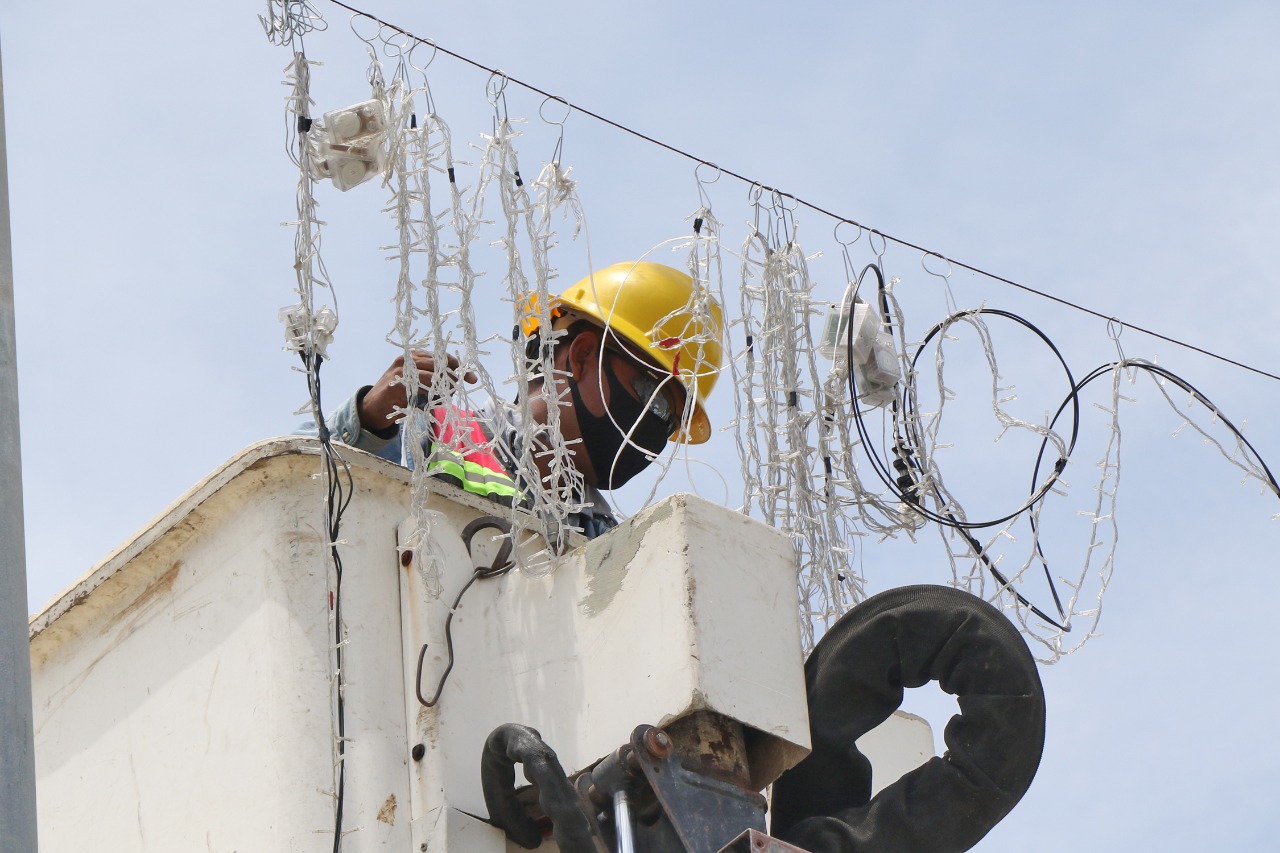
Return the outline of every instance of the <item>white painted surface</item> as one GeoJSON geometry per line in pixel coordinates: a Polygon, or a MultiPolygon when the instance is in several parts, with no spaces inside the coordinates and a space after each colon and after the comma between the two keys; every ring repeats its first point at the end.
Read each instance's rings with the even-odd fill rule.
{"type": "Polygon", "coordinates": [[[470,815],[452,808],[436,808],[422,818],[414,821],[412,849],[435,853],[507,853],[509,846],[514,852],[523,849],[507,841],[504,832],[470,815]]]}
{"type": "Polygon", "coordinates": [[[911,713],[896,710],[887,720],[857,740],[857,748],[872,762],[872,797],[904,775],[934,757],[932,730],[927,720],[911,713]]]}
{"type": "MultiPolygon", "coordinates": [[[[679,494],[648,509],[614,531],[566,555],[552,574],[537,578],[516,572],[472,585],[453,618],[454,667],[436,709],[421,708],[409,692],[409,721],[428,751],[415,776],[415,806],[425,811],[446,806],[484,815],[479,783],[479,757],[490,731],[509,721],[537,728],[570,774],[593,764],[627,741],[638,724],[663,725],[700,708],[720,711],[757,731],[750,760],[760,788],[807,754],[809,743],[791,541],[775,530],[696,497],[679,494]]],[[[433,503],[434,556],[443,570],[444,596],[432,602],[423,597],[417,563],[404,576],[406,676],[412,681],[417,649],[429,642],[421,689],[430,698],[447,662],[443,630],[447,609],[472,570],[458,532],[473,515],[443,498],[433,503]]]]}
{"type": "MultiPolygon", "coordinates": [[[[334,731],[328,591],[315,442],[295,438],[253,445],[209,478],[31,623],[41,851],[96,849],[141,851],[210,850],[318,851],[331,849],[334,820],[334,731]]],[[[407,849],[409,816],[394,805],[408,801],[399,631],[385,616],[399,608],[393,529],[405,512],[408,486],[392,467],[364,455],[352,462],[357,494],[344,521],[344,614],[350,640],[346,648],[348,757],[344,813],[345,851],[407,849]]]]}

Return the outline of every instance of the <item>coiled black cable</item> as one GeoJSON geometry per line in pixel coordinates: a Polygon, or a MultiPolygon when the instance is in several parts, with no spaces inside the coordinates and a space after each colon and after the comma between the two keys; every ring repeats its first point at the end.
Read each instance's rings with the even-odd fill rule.
{"type": "MultiPolygon", "coordinates": [[[[1049,424],[1051,430],[1069,404],[1073,405],[1078,418],[1080,392],[1089,384],[1101,377],[1122,369],[1140,369],[1170,382],[1190,394],[1233,434],[1251,454],[1264,473],[1272,492],[1280,499],[1280,485],[1260,454],[1230,419],[1226,417],[1211,400],[1186,380],[1159,365],[1140,359],[1124,359],[1099,366],[1074,385],[1068,396],[1057,409],[1049,424]]],[[[1032,540],[1038,557],[1050,582],[1050,588],[1054,589],[1047,561],[1038,537],[1038,525],[1035,515],[1031,513],[1029,520],[1033,534],[1032,540]]],[[[1048,440],[1041,442],[1032,475],[1032,484],[1038,478],[1048,440]]]]}
{"type": "MultiPolygon", "coordinates": [[[[1053,473],[1042,483],[1034,487],[1030,498],[1016,509],[996,518],[979,521],[961,520],[949,511],[936,512],[923,505],[920,494],[904,487],[900,477],[890,473],[888,464],[876,452],[865,427],[857,401],[856,378],[850,369],[849,378],[852,410],[873,468],[883,483],[901,500],[909,504],[926,519],[947,527],[966,530],[982,529],[1003,525],[1029,510],[1045,497],[1063,471],[1076,444],[1079,432],[1079,403],[1072,394],[1067,397],[1072,406],[1072,427],[1065,451],[1055,465],[1053,473]]],[[[1065,358],[1044,332],[1020,316],[1003,310],[983,308],[954,313],[931,329],[919,345],[910,363],[908,377],[901,395],[893,403],[896,469],[903,472],[900,462],[914,474],[922,476],[925,472],[914,456],[925,443],[916,426],[918,421],[912,377],[920,358],[930,342],[954,323],[968,316],[985,315],[1002,317],[1020,324],[1035,334],[1051,351],[1062,367],[1070,388],[1075,388],[1075,382],[1065,358]]],[[[846,347],[848,361],[852,364],[852,329],[846,347]]],[[[918,488],[920,476],[911,476],[918,488]]]]}
{"type": "MultiPolygon", "coordinates": [[[[1280,484],[1259,453],[1237,427],[1206,396],[1187,381],[1163,367],[1138,359],[1127,359],[1102,365],[1077,382],[1060,350],[1044,332],[1024,318],[1000,309],[981,308],[953,313],[931,329],[924,337],[910,361],[902,390],[892,403],[894,468],[876,450],[858,404],[858,393],[853,365],[853,330],[851,322],[845,340],[851,408],[857,431],[873,470],[890,492],[924,518],[956,531],[996,580],[1035,615],[1061,631],[1071,630],[1038,535],[1038,523],[1033,509],[1044,500],[1065,469],[1076,446],[1080,429],[1080,391],[1103,375],[1122,369],[1141,369],[1176,385],[1208,409],[1237,439],[1259,465],[1271,490],[1280,498],[1280,484]],[[1069,409],[1071,421],[1070,435],[1051,473],[1041,482],[1041,474],[1049,444],[1049,434],[1043,436],[1031,475],[1030,496],[1020,507],[997,518],[974,522],[958,518],[935,488],[931,495],[941,509],[936,511],[925,506],[922,492],[926,471],[917,457],[926,444],[920,432],[914,380],[918,363],[928,345],[957,321],[980,314],[1012,320],[1035,334],[1050,350],[1063,369],[1070,389],[1048,424],[1050,433],[1069,409]],[[971,531],[1007,524],[1027,512],[1036,552],[1061,622],[1050,617],[1023,596],[1001,572],[971,531]]],[[[858,276],[854,295],[869,271],[875,275],[885,331],[892,334],[894,320],[883,273],[875,262],[867,266],[858,276]]]]}
{"type": "MultiPolygon", "coordinates": [[[[924,471],[914,454],[925,444],[914,425],[917,421],[914,388],[915,367],[928,344],[957,320],[977,314],[988,314],[1013,320],[1036,334],[1055,354],[1072,388],[1076,386],[1070,370],[1060,351],[1044,333],[1028,321],[1012,313],[996,309],[977,309],[953,314],[933,327],[923,339],[911,361],[902,393],[893,403],[894,446],[898,476],[891,475],[888,463],[877,453],[859,407],[855,372],[853,368],[853,323],[849,324],[846,336],[846,356],[852,413],[859,437],[874,470],[881,481],[899,500],[909,505],[925,519],[957,531],[1000,586],[1010,591],[1017,601],[1054,628],[1067,632],[1070,626],[1055,585],[1049,580],[1059,619],[1052,618],[1018,591],[970,531],[1005,524],[1032,508],[1046,496],[1065,468],[1078,436],[1079,424],[1079,403],[1074,402],[1072,433],[1065,452],[1056,464],[1052,475],[1033,491],[1031,498],[1016,510],[999,518],[977,522],[962,521],[935,490],[933,496],[943,510],[937,512],[926,507],[920,492],[924,471]]],[[[868,272],[874,272],[885,330],[892,335],[893,321],[883,273],[875,263],[864,268],[858,278],[857,289],[868,272]]],[[[1047,446],[1047,437],[1040,450],[1047,446]]]]}

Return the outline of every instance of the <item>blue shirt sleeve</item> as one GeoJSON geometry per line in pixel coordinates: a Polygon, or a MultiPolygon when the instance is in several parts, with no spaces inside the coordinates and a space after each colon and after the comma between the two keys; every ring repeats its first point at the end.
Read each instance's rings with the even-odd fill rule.
{"type": "MultiPolygon", "coordinates": [[[[402,457],[400,430],[394,425],[382,436],[363,428],[358,418],[358,405],[362,396],[370,389],[367,385],[326,416],[325,421],[332,438],[349,446],[372,453],[393,463],[400,464],[402,457]]],[[[317,436],[319,432],[314,420],[307,420],[294,430],[293,435],[317,436]]]]}

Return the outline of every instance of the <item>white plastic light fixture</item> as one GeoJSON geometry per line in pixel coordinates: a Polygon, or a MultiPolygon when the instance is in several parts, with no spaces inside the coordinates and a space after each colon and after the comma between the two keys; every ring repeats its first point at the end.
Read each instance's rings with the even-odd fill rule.
{"type": "Polygon", "coordinates": [[[855,296],[840,305],[833,305],[827,317],[818,350],[821,355],[841,365],[846,360],[848,335],[852,334],[853,361],[852,367],[860,404],[879,407],[890,403],[896,396],[895,389],[901,375],[892,335],[883,330],[878,312],[870,305],[855,296]]]}
{"type": "Polygon", "coordinates": [[[386,164],[385,141],[387,123],[383,104],[376,99],[325,113],[322,125],[325,137],[315,140],[312,146],[312,166],[317,177],[330,179],[339,190],[345,192],[382,172],[386,164]]]}
{"type": "Polygon", "coordinates": [[[338,318],[335,312],[327,306],[322,307],[309,318],[306,309],[301,303],[281,308],[278,316],[285,328],[285,340],[288,345],[287,349],[300,352],[307,352],[312,350],[322,358],[327,358],[327,348],[333,339],[333,334],[338,324],[338,318]]]}

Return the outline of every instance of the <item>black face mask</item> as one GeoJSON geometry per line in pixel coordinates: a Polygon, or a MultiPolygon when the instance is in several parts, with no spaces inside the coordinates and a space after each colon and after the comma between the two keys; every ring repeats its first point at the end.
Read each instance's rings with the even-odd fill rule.
{"type": "Polygon", "coordinates": [[[665,447],[672,430],[666,421],[647,408],[647,401],[635,400],[615,374],[610,357],[606,354],[601,368],[608,382],[610,402],[604,415],[593,415],[585,405],[575,380],[571,382],[571,393],[584,447],[595,471],[598,488],[611,489],[623,485],[646,467],[665,447]]]}

